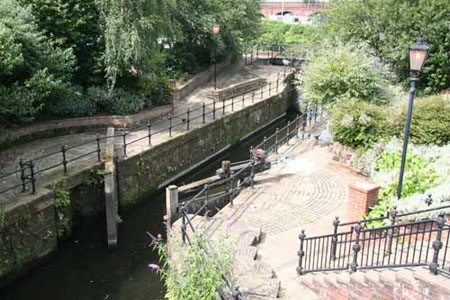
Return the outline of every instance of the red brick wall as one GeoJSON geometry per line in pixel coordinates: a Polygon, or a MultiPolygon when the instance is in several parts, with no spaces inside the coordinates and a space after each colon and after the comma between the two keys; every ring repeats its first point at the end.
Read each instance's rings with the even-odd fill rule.
{"type": "Polygon", "coordinates": [[[348,221],[356,221],[361,220],[363,216],[367,214],[369,210],[369,208],[378,202],[378,198],[379,186],[372,184],[364,182],[358,182],[349,185],[349,192],[348,211],[347,215],[348,221]]]}

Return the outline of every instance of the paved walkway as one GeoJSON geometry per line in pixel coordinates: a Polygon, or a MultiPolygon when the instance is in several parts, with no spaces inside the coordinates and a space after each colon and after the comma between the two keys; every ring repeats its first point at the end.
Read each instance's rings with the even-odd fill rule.
{"type": "MultiPolygon", "coordinates": [[[[0,152],[0,176],[19,169],[19,162],[20,158],[27,160],[54,153],[54,154],[36,161],[35,172],[57,165],[54,169],[39,174],[36,184],[42,186],[48,176],[55,176],[63,172],[61,146],[65,145],[69,146],[87,143],[73,149],[67,150],[66,159],[70,160],[81,156],[96,149],[97,145],[95,140],[97,132],[87,132],[37,140],[15,146],[5,151],[0,152]]],[[[278,72],[283,72],[283,67],[268,65],[254,64],[247,66],[233,64],[218,74],[217,81],[219,87],[225,87],[235,83],[255,78],[266,78],[269,82],[277,79],[278,72]]],[[[204,102],[207,107],[206,111],[212,111],[212,99],[208,98],[213,88],[213,80],[197,89],[186,99],[180,102],[173,114],[185,113],[188,108],[192,110],[201,107],[204,102]]],[[[131,144],[127,146],[127,155],[132,156],[149,149],[150,147],[147,137],[148,133],[147,127],[141,130],[133,131],[127,134],[126,142],[131,144]]],[[[94,164],[98,160],[95,152],[68,164],[68,172],[94,164]]],[[[172,131],[172,137],[187,131],[186,117],[184,114],[173,119],[171,124],[176,125],[172,131]]],[[[0,191],[21,182],[19,173],[0,180],[0,191]]],[[[202,111],[191,112],[190,118],[196,120],[190,121],[190,129],[203,126],[202,111]]],[[[171,138],[167,130],[152,135],[152,146],[163,142],[171,138]]],[[[20,188],[9,193],[0,195],[0,202],[13,199],[20,194],[20,188]]],[[[152,132],[157,132],[170,127],[167,119],[152,127],[152,132]]],[[[246,98],[244,107],[241,101],[237,100],[232,110],[236,111],[252,104],[251,98],[246,98]]],[[[255,94],[254,103],[260,101],[270,96],[266,91],[261,98],[260,92],[255,94]]],[[[217,104],[216,119],[224,116],[220,104],[217,104]]],[[[205,119],[206,123],[213,121],[213,116],[210,112],[205,119]]],[[[226,107],[225,114],[232,113],[231,107],[226,107]]],[[[123,137],[117,137],[117,144],[123,143],[123,137]]],[[[103,151],[105,142],[101,140],[101,148],[103,151]]],[[[104,135],[105,129],[97,133],[104,135]]]]}
{"type": "Polygon", "coordinates": [[[228,206],[215,216],[225,221],[225,224],[244,222],[254,227],[261,227],[264,237],[262,241],[258,246],[258,256],[269,263],[281,282],[280,296],[284,299],[313,299],[314,295],[300,287],[299,278],[296,272],[298,261],[299,234],[301,229],[305,229],[306,236],[332,233],[333,228],[332,223],[335,216],[346,218],[345,213],[348,195],[348,184],[359,178],[346,169],[333,162],[331,153],[325,148],[314,146],[314,141],[308,140],[298,144],[288,152],[268,171],[257,175],[255,187],[244,190],[234,201],[234,207],[228,206]]]}

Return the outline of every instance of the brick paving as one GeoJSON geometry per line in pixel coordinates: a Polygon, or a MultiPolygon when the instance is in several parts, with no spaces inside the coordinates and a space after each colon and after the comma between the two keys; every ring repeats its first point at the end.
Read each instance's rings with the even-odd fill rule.
{"type": "Polygon", "coordinates": [[[301,229],[305,229],[307,236],[329,233],[333,230],[332,222],[336,215],[345,219],[348,194],[348,185],[360,178],[349,170],[335,163],[332,159],[332,155],[328,149],[315,146],[311,139],[298,143],[285,154],[281,154],[278,160],[271,169],[255,176],[256,183],[255,187],[246,189],[235,199],[233,207],[227,206],[215,217],[225,220],[241,221],[256,227],[261,227],[265,236],[259,247],[259,256],[270,263],[281,283],[281,299],[315,299],[299,283],[296,268],[298,261],[297,253],[299,244],[298,235],[301,229]]]}

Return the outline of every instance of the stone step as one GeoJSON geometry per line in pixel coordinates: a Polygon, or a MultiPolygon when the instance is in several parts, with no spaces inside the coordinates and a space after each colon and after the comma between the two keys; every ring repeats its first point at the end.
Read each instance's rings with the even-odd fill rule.
{"type": "Polygon", "coordinates": [[[253,261],[257,258],[258,252],[258,248],[254,246],[241,246],[243,247],[236,248],[235,251],[235,261],[239,263],[249,263],[253,261]]]}
{"type": "Polygon", "coordinates": [[[276,278],[269,278],[271,279],[257,277],[253,276],[239,276],[236,280],[240,288],[240,290],[244,296],[244,299],[249,299],[245,297],[252,296],[277,298],[279,294],[280,288],[280,280],[276,278]]]}
{"type": "Polygon", "coordinates": [[[265,278],[269,279],[274,278],[276,277],[274,272],[269,264],[263,261],[250,261],[252,262],[245,261],[241,262],[237,261],[235,264],[234,270],[233,274],[237,277],[242,276],[247,276],[251,275],[257,277],[265,278]]]}

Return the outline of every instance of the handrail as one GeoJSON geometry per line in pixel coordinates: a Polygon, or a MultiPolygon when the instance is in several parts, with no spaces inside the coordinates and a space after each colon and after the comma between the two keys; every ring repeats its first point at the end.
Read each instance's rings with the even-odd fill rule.
{"type": "Polygon", "coordinates": [[[364,269],[393,268],[421,266],[429,266],[431,273],[436,274],[440,272],[450,273],[444,266],[448,265],[447,254],[449,249],[450,231],[450,224],[446,223],[445,219],[442,215],[433,220],[426,220],[397,224],[375,228],[363,228],[360,221],[352,227],[350,231],[338,233],[335,226],[334,234],[306,237],[304,229],[299,236],[300,242],[300,248],[298,252],[299,260],[297,271],[299,275],[316,272],[322,272],[338,270],[349,270],[353,272],[364,269]]]}
{"type": "MultiPolygon", "coordinates": [[[[279,72],[276,80],[267,82],[256,89],[246,89],[241,92],[237,93],[231,98],[225,99],[220,103],[214,99],[212,103],[199,105],[198,107],[190,108],[185,112],[181,112],[173,115],[169,114],[164,118],[156,122],[137,127],[131,130],[124,129],[122,133],[111,136],[105,136],[97,135],[96,137],[71,146],[62,145],[59,150],[25,160],[20,163],[26,167],[21,167],[13,171],[0,175],[0,179],[4,179],[10,176],[21,173],[20,179],[18,183],[6,188],[0,187],[0,195],[22,187],[22,192],[26,191],[31,182],[31,193],[35,193],[36,189],[35,184],[36,180],[35,176],[51,170],[61,168],[63,174],[67,174],[68,170],[68,164],[78,161],[89,156],[96,156],[98,162],[102,161],[102,151],[105,147],[100,143],[109,138],[122,138],[123,157],[127,157],[128,146],[147,139],[149,146],[152,146],[152,137],[157,134],[168,133],[171,138],[173,130],[181,126],[185,126],[188,131],[193,121],[205,123],[207,117],[212,115],[212,119],[216,119],[217,115],[223,117],[228,113],[235,110],[235,105],[241,102],[243,106],[249,103],[254,103],[257,96],[261,101],[265,97],[280,93],[280,88],[287,75],[286,69],[282,76],[279,72]],[[69,157],[73,150],[92,143],[92,149],[83,150],[74,157],[69,157]],[[42,165],[43,160],[52,157],[53,155],[58,162],[47,166],[43,165],[38,171],[37,166],[42,165]],[[147,133],[130,139],[130,135],[139,132],[147,128],[147,133]],[[154,131],[153,128],[158,125],[163,127],[154,131]],[[163,123],[169,121],[169,125],[163,123]]],[[[288,85],[283,87],[284,92],[294,88],[288,85]]]]}

